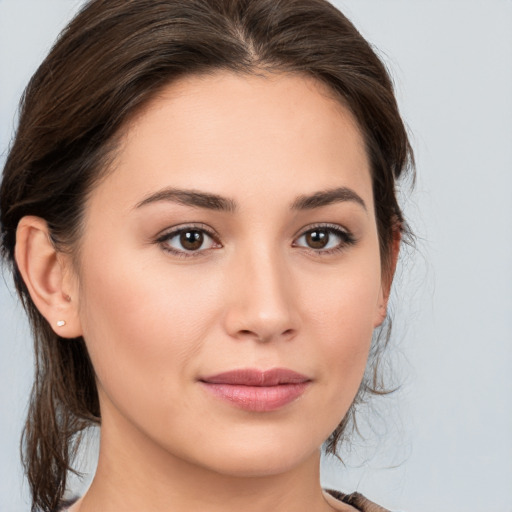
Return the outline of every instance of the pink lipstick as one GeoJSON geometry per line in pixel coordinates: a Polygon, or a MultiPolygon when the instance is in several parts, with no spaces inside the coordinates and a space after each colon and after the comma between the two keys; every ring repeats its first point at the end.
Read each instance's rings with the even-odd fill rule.
{"type": "Polygon", "coordinates": [[[200,379],[200,381],[207,390],[215,396],[231,403],[237,407],[248,411],[259,412],[273,411],[283,407],[300,397],[312,381],[308,377],[288,369],[282,368],[276,368],[264,371],[255,369],[239,369],[210,376],[200,379]]]}

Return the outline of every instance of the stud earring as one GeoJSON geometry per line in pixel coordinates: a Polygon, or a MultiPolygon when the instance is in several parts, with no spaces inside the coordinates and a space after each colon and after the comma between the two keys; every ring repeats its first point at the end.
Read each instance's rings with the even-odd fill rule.
{"type": "Polygon", "coordinates": [[[62,327],[66,325],[66,322],[63,320],[59,320],[58,322],[57,320],[57,325],[58,327],[62,327]]]}

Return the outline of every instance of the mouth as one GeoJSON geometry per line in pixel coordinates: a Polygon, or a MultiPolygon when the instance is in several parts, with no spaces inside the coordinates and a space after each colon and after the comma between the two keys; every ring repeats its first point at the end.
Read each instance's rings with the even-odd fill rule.
{"type": "Polygon", "coordinates": [[[280,409],[296,400],[304,393],[311,383],[311,379],[297,372],[283,368],[275,368],[270,370],[244,369],[238,369],[202,378],[198,380],[207,391],[217,398],[227,402],[238,408],[254,412],[268,412],[280,409]]]}

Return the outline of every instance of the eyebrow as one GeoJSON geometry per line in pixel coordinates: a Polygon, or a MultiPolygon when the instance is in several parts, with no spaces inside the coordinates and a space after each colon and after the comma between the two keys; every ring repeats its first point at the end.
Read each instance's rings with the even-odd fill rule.
{"type": "Polygon", "coordinates": [[[308,210],[317,208],[340,202],[355,202],[367,210],[365,202],[356,192],[349,188],[345,187],[336,188],[318,192],[311,195],[298,196],[292,204],[292,209],[297,210],[308,210]]]}
{"type": "Polygon", "coordinates": [[[230,199],[214,194],[192,190],[187,190],[171,188],[166,188],[147,197],[136,205],[136,209],[152,203],[163,201],[168,201],[177,203],[188,206],[220,211],[235,212],[237,208],[236,202],[230,199]]]}
{"type": "MultiPolygon", "coordinates": [[[[166,188],[148,196],[137,204],[136,209],[156,202],[165,201],[174,202],[182,205],[233,213],[237,210],[238,206],[234,200],[214,194],[194,190],[190,190],[171,188],[166,188]]],[[[317,192],[311,195],[302,195],[296,198],[291,205],[291,210],[309,210],[318,208],[332,204],[342,202],[355,202],[367,210],[365,202],[356,192],[349,188],[345,187],[339,187],[337,188],[317,192]]]]}

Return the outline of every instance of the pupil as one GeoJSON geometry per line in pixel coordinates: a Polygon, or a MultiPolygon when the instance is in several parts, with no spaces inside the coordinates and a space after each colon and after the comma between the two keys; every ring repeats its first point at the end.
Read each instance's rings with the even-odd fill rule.
{"type": "Polygon", "coordinates": [[[183,247],[188,250],[197,250],[202,246],[204,237],[200,231],[193,230],[195,231],[188,231],[180,233],[180,242],[183,247]]]}
{"type": "Polygon", "coordinates": [[[324,248],[327,244],[329,240],[328,233],[324,230],[315,230],[308,233],[306,237],[308,245],[313,248],[318,249],[324,248]]]}

